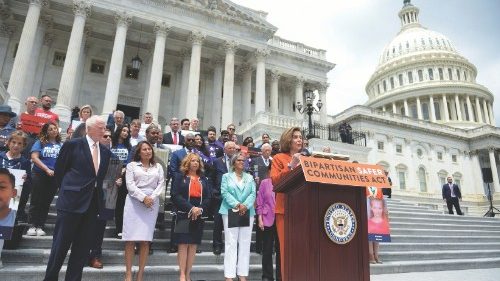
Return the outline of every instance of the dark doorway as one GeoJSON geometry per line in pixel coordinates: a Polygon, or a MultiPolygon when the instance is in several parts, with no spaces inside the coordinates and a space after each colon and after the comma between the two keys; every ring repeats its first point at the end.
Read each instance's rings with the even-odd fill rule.
{"type": "Polygon", "coordinates": [[[124,112],[125,114],[125,121],[126,123],[130,123],[133,119],[137,119],[139,118],[140,108],[138,107],[130,106],[119,104],[117,106],[117,110],[120,110],[124,112]]]}

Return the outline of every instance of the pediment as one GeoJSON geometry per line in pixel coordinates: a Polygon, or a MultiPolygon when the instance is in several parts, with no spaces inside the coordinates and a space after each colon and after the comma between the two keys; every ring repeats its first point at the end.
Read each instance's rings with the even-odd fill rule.
{"type": "Polygon", "coordinates": [[[145,0],[145,2],[152,2],[158,5],[164,6],[168,5],[180,7],[195,11],[212,16],[216,18],[222,18],[243,25],[255,27],[270,34],[274,34],[277,30],[277,28],[268,22],[265,18],[265,13],[253,10],[239,5],[227,0],[145,0]]]}

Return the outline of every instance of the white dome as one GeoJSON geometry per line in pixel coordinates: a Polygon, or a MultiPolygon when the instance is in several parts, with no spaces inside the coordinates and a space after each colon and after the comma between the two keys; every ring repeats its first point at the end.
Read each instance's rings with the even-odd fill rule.
{"type": "Polygon", "coordinates": [[[416,52],[437,51],[452,52],[458,55],[458,53],[448,38],[440,33],[421,27],[413,27],[408,29],[404,29],[384,48],[379,61],[379,66],[384,64],[392,60],[403,56],[415,54],[416,52]]]}

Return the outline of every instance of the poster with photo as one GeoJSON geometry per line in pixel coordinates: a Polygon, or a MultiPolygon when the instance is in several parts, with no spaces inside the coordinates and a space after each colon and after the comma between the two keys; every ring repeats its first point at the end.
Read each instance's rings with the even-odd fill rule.
{"type": "Polygon", "coordinates": [[[389,216],[386,202],[384,198],[369,197],[367,197],[368,227],[368,235],[369,241],[380,242],[391,242],[390,231],[389,216]]]}
{"type": "Polygon", "coordinates": [[[100,219],[107,220],[114,220],[114,214],[118,193],[118,188],[119,188],[116,184],[116,180],[121,177],[123,166],[123,161],[113,157],[110,161],[106,175],[103,181],[102,188],[103,192],[104,210],[100,214],[100,219]]]}

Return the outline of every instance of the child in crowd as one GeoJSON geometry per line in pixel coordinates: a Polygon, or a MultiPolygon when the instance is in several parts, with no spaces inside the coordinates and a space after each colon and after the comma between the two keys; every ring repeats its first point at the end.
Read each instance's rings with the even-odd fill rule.
{"type": "Polygon", "coordinates": [[[15,184],[15,177],[10,173],[8,169],[0,168],[0,235],[3,237],[0,237],[0,269],[3,267],[1,259],[1,250],[2,252],[4,242],[3,235],[6,235],[8,233],[4,233],[4,229],[10,228],[14,226],[15,219],[16,215],[16,211],[9,207],[11,199],[16,198],[17,192],[14,186],[15,184]]]}

